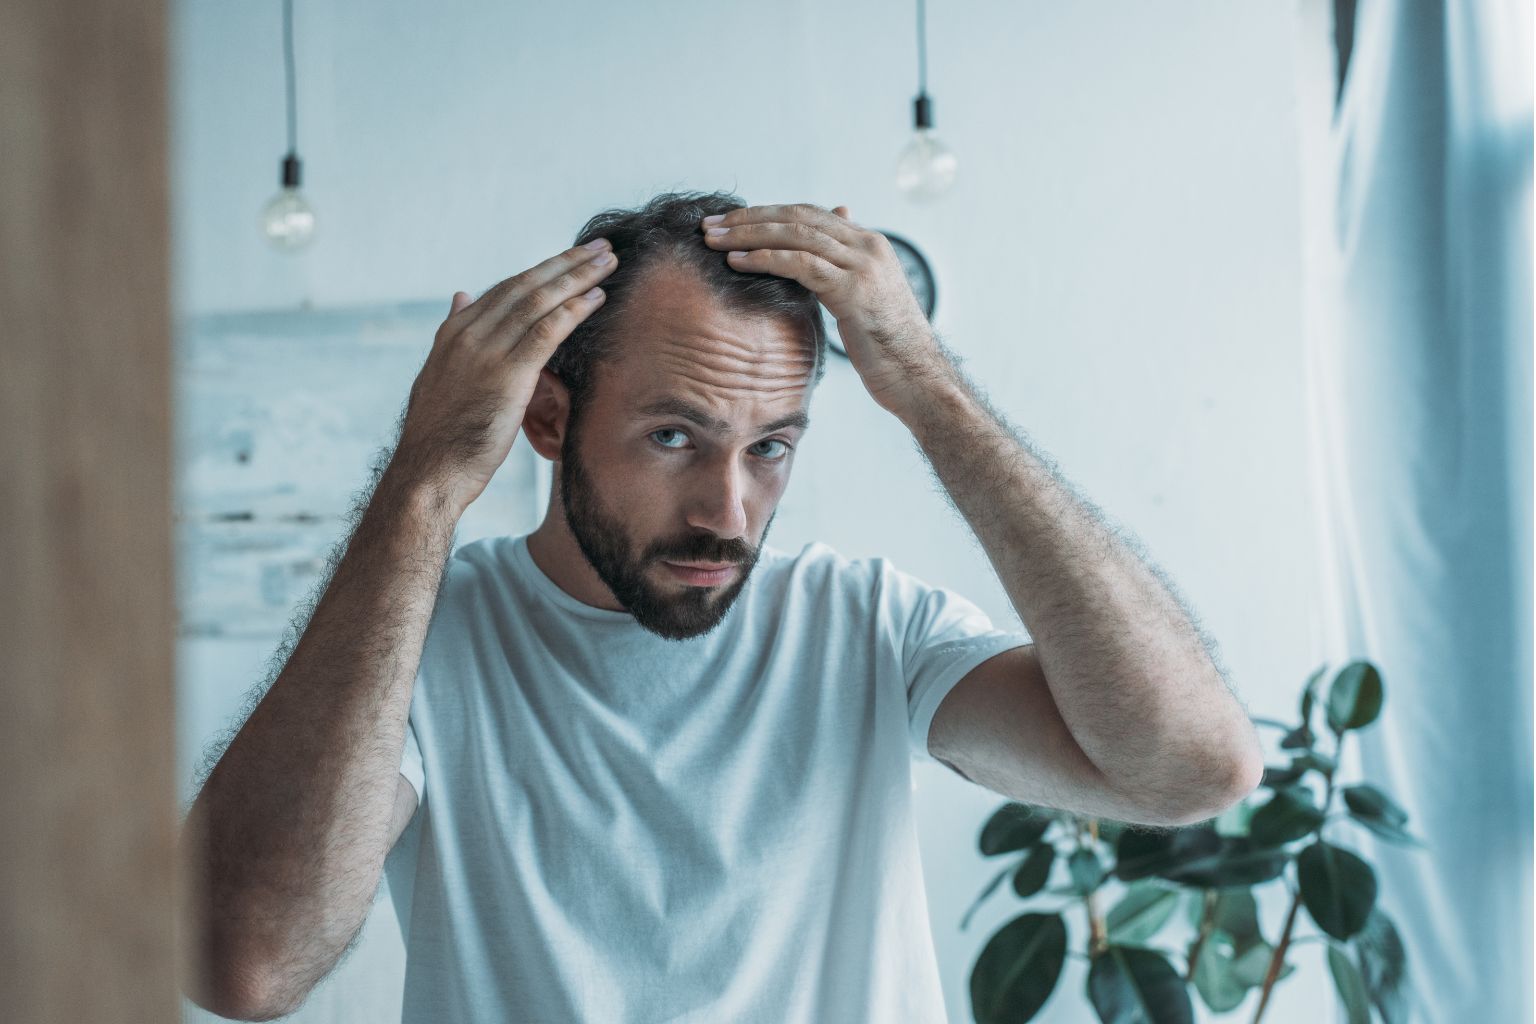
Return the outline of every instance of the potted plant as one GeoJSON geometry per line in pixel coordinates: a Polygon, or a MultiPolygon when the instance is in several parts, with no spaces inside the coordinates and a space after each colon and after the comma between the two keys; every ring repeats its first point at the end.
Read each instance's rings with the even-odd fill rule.
{"type": "Polygon", "coordinates": [[[1424,845],[1405,830],[1407,814],[1382,790],[1365,782],[1341,786],[1335,778],[1342,745],[1350,733],[1373,724],[1383,707],[1384,687],[1376,666],[1357,660],[1340,669],[1322,698],[1318,691],[1326,666],[1313,673],[1302,690],[1298,725],[1255,718],[1256,725],[1281,729],[1286,763],[1266,767],[1257,800],[1245,800],[1216,819],[1177,829],[1153,829],[1010,802],[993,813],[978,837],[982,855],[1008,859],[963,917],[961,927],[1007,878],[1026,909],[993,933],[969,974],[972,1015],[977,1024],[1020,1024],[1035,1017],[1052,993],[1069,954],[1089,962],[1085,996],[1104,1024],[1182,1024],[1193,1020],[1193,992],[1214,1014],[1229,1014],[1257,989],[1253,1024],[1262,1022],[1275,985],[1293,972],[1286,953],[1301,942],[1321,942],[1350,1024],[1398,1024],[1406,1019],[1407,967],[1404,947],[1392,920],[1377,906],[1378,884],[1371,864],[1339,841],[1340,826],[1361,827],[1394,844],[1424,845]],[[1255,890],[1277,884],[1289,890],[1288,908],[1272,943],[1260,923],[1255,890]],[[1080,950],[1069,951],[1068,918],[1078,922],[1080,950]],[[1313,729],[1320,711],[1327,732],[1313,729]]]}

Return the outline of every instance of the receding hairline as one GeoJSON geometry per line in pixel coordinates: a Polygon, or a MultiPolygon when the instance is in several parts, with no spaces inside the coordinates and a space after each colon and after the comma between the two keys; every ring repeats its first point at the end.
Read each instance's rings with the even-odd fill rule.
{"type": "MultiPolygon", "coordinates": [[[[818,379],[818,373],[825,363],[825,341],[818,352],[815,337],[799,329],[792,316],[786,313],[753,308],[742,303],[739,296],[718,288],[685,259],[674,255],[659,257],[638,270],[624,298],[622,308],[616,311],[616,324],[632,324],[638,312],[633,306],[637,299],[642,299],[647,290],[654,287],[653,276],[672,266],[701,286],[716,309],[739,317],[749,323],[787,328],[793,341],[808,349],[811,368],[810,382],[813,388],[818,379]]],[[[627,348],[621,344],[611,346],[594,367],[594,376],[597,376],[596,365],[609,364],[602,375],[607,377],[625,357],[627,348]]],[[[720,425],[723,421],[711,419],[709,423],[694,418],[695,423],[705,426],[720,425]]],[[[670,414],[684,415],[679,409],[673,409],[670,414]]]]}

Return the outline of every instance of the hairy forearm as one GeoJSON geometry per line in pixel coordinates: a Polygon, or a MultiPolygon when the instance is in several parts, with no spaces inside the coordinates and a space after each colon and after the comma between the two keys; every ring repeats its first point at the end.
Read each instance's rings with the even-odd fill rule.
{"type": "Polygon", "coordinates": [[[392,468],[384,473],[288,662],[239,731],[200,791],[187,820],[183,840],[191,883],[194,942],[204,993],[233,1006],[272,1006],[307,992],[335,963],[368,914],[382,872],[413,683],[459,512],[444,506],[392,468]]]}
{"type": "Polygon", "coordinates": [[[946,348],[945,357],[896,414],[909,429],[950,499],[977,536],[1034,643],[1051,695],[1075,741],[1106,780],[1128,795],[1151,802],[1197,791],[1231,791],[1256,770],[1260,750],[1252,727],[1214,660],[1212,648],[1162,575],[1104,522],[1096,507],[1076,496],[1047,459],[1036,453],[963,374],[946,348]]]}

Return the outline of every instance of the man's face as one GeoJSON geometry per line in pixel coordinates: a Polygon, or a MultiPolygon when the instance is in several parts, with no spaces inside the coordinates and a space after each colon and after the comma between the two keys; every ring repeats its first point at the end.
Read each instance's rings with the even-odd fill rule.
{"type": "Polygon", "coordinates": [[[724,617],[750,577],[790,472],[794,451],[805,429],[815,355],[812,345],[784,323],[728,313],[693,273],[668,263],[649,269],[621,318],[624,332],[618,356],[599,367],[589,401],[565,433],[560,462],[560,494],[567,521],[584,555],[617,600],[641,626],[664,638],[680,640],[708,634],[724,617]],[[669,562],[726,563],[730,571],[720,579],[689,578],[669,562]]]}

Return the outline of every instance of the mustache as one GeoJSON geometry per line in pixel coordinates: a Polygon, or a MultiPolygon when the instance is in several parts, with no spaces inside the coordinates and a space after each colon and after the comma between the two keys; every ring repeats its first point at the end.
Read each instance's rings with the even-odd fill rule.
{"type": "Polygon", "coordinates": [[[653,557],[665,560],[710,562],[740,564],[750,560],[754,550],[743,541],[723,541],[713,536],[704,538],[685,539],[663,545],[653,557]]]}

